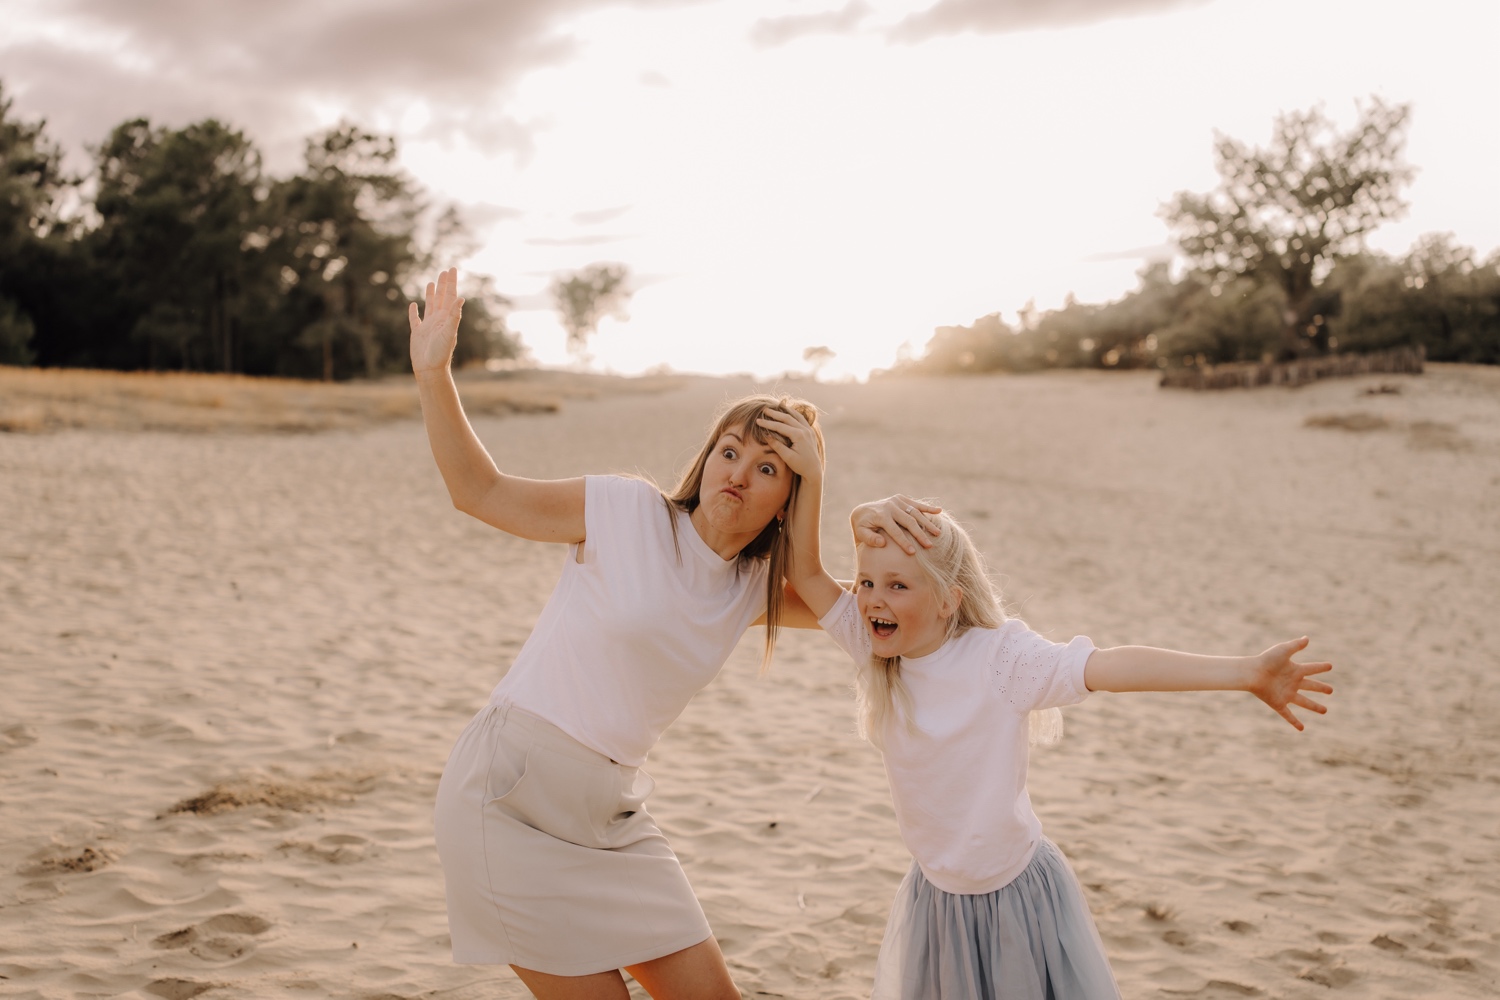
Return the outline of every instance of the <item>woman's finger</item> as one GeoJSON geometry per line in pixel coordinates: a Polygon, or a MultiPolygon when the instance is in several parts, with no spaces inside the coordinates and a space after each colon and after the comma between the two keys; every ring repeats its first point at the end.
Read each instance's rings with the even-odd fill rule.
{"type": "Polygon", "coordinates": [[[418,305],[414,302],[409,303],[408,315],[411,332],[415,334],[420,324],[420,313],[418,305]]]}

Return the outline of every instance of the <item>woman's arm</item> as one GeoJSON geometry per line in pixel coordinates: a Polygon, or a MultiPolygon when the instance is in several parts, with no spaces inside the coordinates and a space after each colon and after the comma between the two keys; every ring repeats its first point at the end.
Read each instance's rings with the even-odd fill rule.
{"type": "Polygon", "coordinates": [[[475,434],[464,413],[450,368],[463,301],[456,293],[456,269],[448,269],[426,287],[426,315],[422,316],[415,302],[409,308],[411,358],[431,450],[456,508],[504,531],[528,539],[555,542],[581,542],[585,537],[583,478],[551,481],[528,480],[502,473],[475,434]]]}
{"type": "Polygon", "coordinates": [[[1297,663],[1291,657],[1309,645],[1305,637],[1278,644],[1255,656],[1235,657],[1207,656],[1142,646],[1126,646],[1095,650],[1086,662],[1084,677],[1087,689],[1117,692],[1148,691],[1244,690],[1254,694],[1300,731],[1305,727],[1289,709],[1293,705],[1324,715],[1327,707],[1310,699],[1301,692],[1331,694],[1333,690],[1328,684],[1310,679],[1310,675],[1331,671],[1332,663],[1297,663]]]}
{"type": "Polygon", "coordinates": [[[759,422],[765,428],[785,436],[792,444],[783,444],[775,434],[769,436],[769,443],[791,470],[801,476],[801,483],[790,519],[792,526],[792,557],[786,583],[814,619],[821,619],[841,596],[841,587],[822,567],[820,551],[820,522],[822,499],[823,465],[810,428],[800,414],[767,409],[759,422]]]}

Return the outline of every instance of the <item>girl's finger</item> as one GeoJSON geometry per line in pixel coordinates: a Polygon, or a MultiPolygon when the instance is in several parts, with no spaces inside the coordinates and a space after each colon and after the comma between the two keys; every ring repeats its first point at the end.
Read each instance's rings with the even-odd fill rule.
{"type": "Polygon", "coordinates": [[[1297,705],[1302,708],[1322,714],[1327,714],[1327,707],[1306,697],[1299,694],[1294,697],[1291,703],[1297,705]]]}
{"type": "Polygon", "coordinates": [[[411,332],[415,334],[420,324],[420,314],[418,305],[414,302],[409,304],[408,315],[411,332]]]}

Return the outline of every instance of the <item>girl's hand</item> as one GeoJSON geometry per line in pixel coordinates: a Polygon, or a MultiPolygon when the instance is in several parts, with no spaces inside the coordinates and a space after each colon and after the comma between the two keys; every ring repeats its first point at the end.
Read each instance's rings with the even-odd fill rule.
{"type": "Polygon", "coordinates": [[[930,549],[934,543],[930,539],[941,534],[940,526],[926,515],[941,513],[942,508],[898,494],[883,500],[860,504],[851,513],[850,520],[856,543],[883,548],[888,538],[893,539],[907,554],[915,554],[917,544],[930,549]]]}
{"type": "Polygon", "coordinates": [[[425,316],[421,315],[418,305],[414,302],[409,305],[410,343],[410,355],[414,374],[419,378],[428,373],[445,370],[449,367],[456,344],[458,326],[464,301],[456,292],[457,268],[451,268],[440,273],[436,283],[427,283],[425,296],[426,304],[425,316]]]}
{"type": "Polygon", "coordinates": [[[762,429],[773,432],[769,438],[770,447],[785,461],[788,469],[805,479],[820,483],[824,465],[823,457],[818,447],[816,436],[809,421],[800,413],[767,408],[757,422],[762,429]]]}
{"type": "Polygon", "coordinates": [[[1319,714],[1326,714],[1327,707],[1307,697],[1303,692],[1313,692],[1326,695],[1332,693],[1333,688],[1326,683],[1309,679],[1311,675],[1326,672],[1333,668],[1329,662],[1299,663],[1292,660],[1292,656],[1305,648],[1309,642],[1307,636],[1275,645],[1259,655],[1253,669],[1249,690],[1300,731],[1305,728],[1292,712],[1290,706],[1294,705],[1319,714]]]}

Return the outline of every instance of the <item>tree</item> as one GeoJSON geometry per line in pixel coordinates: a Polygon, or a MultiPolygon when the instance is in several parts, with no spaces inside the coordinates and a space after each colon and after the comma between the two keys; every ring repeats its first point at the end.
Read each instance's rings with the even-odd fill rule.
{"type": "Polygon", "coordinates": [[[836,352],[825,345],[810,346],[803,351],[803,360],[810,365],[812,376],[816,379],[822,368],[836,356],[836,352]]]}
{"type": "Polygon", "coordinates": [[[1317,287],[1335,257],[1360,251],[1365,234],[1405,211],[1400,189],[1414,174],[1401,158],[1410,107],[1371,99],[1350,131],[1340,134],[1320,109],[1278,115],[1268,149],[1253,149],[1225,135],[1216,136],[1215,159],[1222,184],[1207,195],[1180,191],[1162,210],[1189,262],[1221,288],[1240,276],[1281,289],[1281,353],[1295,357],[1326,346],[1326,326],[1317,322],[1317,287]]]}
{"type": "Polygon", "coordinates": [[[87,241],[97,277],[117,294],[122,326],[143,349],[149,368],[171,363],[183,369],[237,371],[246,294],[256,261],[246,253],[246,242],[255,227],[265,192],[259,153],[244,134],[210,118],[178,130],[155,128],[144,118],[120,124],[95,152],[97,191],[94,204],[100,223],[87,241]]]}
{"type": "Polygon", "coordinates": [[[625,265],[616,263],[595,263],[573,274],[555,277],[549,289],[567,335],[569,352],[580,362],[587,363],[587,340],[595,332],[600,321],[608,315],[622,320],[626,317],[625,309],[633,292],[629,286],[630,271],[625,265]]]}
{"type": "Polygon", "coordinates": [[[0,364],[29,364],[37,357],[30,346],[35,328],[27,307],[35,287],[35,256],[39,253],[41,241],[50,235],[58,220],[58,195],[70,183],[61,170],[61,150],[44,136],[44,121],[26,122],[11,117],[12,104],[0,84],[0,364]]]}
{"type": "Polygon", "coordinates": [[[280,266],[282,330],[293,339],[275,350],[284,374],[320,375],[325,381],[354,374],[374,375],[405,357],[405,286],[427,262],[417,253],[415,233],[423,206],[417,187],[396,165],[396,140],[344,123],[306,141],[304,171],[272,189],[267,223],[260,237],[280,266]],[[314,353],[313,372],[296,362],[300,351],[314,353]]]}

